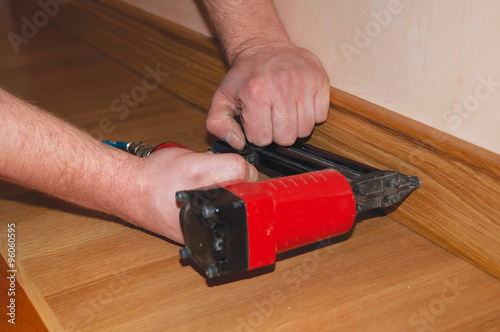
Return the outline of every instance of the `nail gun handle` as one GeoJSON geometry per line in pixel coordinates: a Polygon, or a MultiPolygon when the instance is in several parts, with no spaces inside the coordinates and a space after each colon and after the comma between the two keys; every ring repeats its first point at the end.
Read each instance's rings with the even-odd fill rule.
{"type": "Polygon", "coordinates": [[[174,142],[167,142],[159,145],[152,149],[151,153],[153,153],[160,150],[165,148],[169,148],[173,147],[186,149],[194,152],[193,150],[189,149],[182,145],[178,143],[174,142]]]}

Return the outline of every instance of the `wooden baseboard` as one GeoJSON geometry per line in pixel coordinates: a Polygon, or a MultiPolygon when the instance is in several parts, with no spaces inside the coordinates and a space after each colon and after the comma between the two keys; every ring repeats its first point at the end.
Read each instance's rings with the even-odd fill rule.
{"type": "MultiPolygon", "coordinates": [[[[500,279],[500,156],[339,90],[332,87],[331,94],[332,109],[329,120],[315,130],[311,143],[322,148],[382,169],[393,169],[406,174],[419,176],[424,186],[409,197],[390,217],[455,253],[500,279]]],[[[216,44],[212,39],[160,18],[117,0],[73,0],[69,4],[61,5],[60,11],[52,20],[61,27],[101,50],[126,66],[142,75],[146,74],[146,67],[159,66],[170,73],[169,78],[162,83],[163,87],[202,108],[207,110],[212,96],[225,73],[225,68],[216,44]]],[[[40,10],[36,0],[20,0],[34,10],[40,10]]]]}

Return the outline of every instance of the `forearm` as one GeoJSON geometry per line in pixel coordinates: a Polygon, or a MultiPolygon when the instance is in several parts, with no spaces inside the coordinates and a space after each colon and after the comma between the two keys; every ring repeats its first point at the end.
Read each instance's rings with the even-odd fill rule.
{"type": "Polygon", "coordinates": [[[15,97],[0,89],[0,115],[2,120],[0,124],[0,175],[1,179],[41,191],[85,207],[111,213],[128,220],[138,219],[132,206],[129,202],[134,200],[134,196],[139,195],[140,184],[135,174],[139,166],[140,159],[102,144],[68,123],[37,108],[15,97]]]}
{"type": "Polygon", "coordinates": [[[243,50],[251,52],[252,48],[263,44],[276,43],[289,43],[290,39],[278,16],[271,0],[233,1],[235,0],[202,0],[206,8],[214,27],[221,42],[229,64],[232,65],[235,59],[243,50]]]}

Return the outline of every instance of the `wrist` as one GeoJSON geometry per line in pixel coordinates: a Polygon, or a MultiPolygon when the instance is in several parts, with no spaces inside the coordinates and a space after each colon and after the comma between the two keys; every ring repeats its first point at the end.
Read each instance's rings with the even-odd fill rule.
{"type": "Polygon", "coordinates": [[[282,42],[290,44],[290,39],[287,32],[280,20],[273,4],[272,0],[235,1],[221,0],[201,0],[204,4],[213,26],[221,43],[227,60],[230,66],[235,62],[235,57],[245,49],[247,53],[260,46],[282,42]]]}
{"type": "Polygon", "coordinates": [[[112,207],[113,211],[106,211],[134,224],[138,225],[146,219],[146,209],[144,205],[146,192],[146,188],[141,175],[144,161],[143,159],[136,156],[130,155],[117,150],[115,153],[120,154],[120,158],[113,158],[120,164],[118,167],[118,173],[115,173],[115,178],[112,185],[115,188],[109,192],[114,192],[115,196],[109,197],[116,202],[108,202],[108,206],[112,207]]]}
{"type": "Polygon", "coordinates": [[[229,66],[232,67],[235,63],[244,59],[255,55],[262,52],[267,52],[272,50],[281,49],[290,49],[295,48],[295,45],[290,41],[288,37],[281,39],[270,39],[264,38],[256,37],[244,41],[237,45],[232,49],[227,51],[227,58],[229,66]]]}

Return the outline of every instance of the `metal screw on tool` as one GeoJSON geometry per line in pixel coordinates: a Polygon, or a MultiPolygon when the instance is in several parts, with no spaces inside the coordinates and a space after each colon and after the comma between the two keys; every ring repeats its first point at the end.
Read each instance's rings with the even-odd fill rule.
{"type": "Polygon", "coordinates": [[[252,153],[252,154],[247,155],[245,158],[247,162],[253,165],[254,165],[256,160],[255,156],[256,155],[252,153]]]}
{"type": "Polygon", "coordinates": [[[213,241],[213,246],[214,248],[217,252],[221,252],[223,250],[224,246],[224,240],[220,237],[216,237],[213,241]]]}
{"type": "Polygon", "coordinates": [[[365,195],[367,192],[365,188],[363,187],[355,187],[354,190],[354,192],[359,194],[361,195],[365,195]]]}
{"type": "Polygon", "coordinates": [[[386,205],[390,205],[394,204],[398,202],[398,198],[394,195],[390,195],[392,196],[388,196],[384,197],[383,203],[386,205]]]}
{"type": "Polygon", "coordinates": [[[190,248],[188,247],[184,247],[179,250],[179,255],[181,259],[186,259],[192,257],[192,252],[190,248]]]}
{"type": "Polygon", "coordinates": [[[357,204],[356,208],[357,210],[357,212],[362,212],[364,209],[364,205],[360,204],[357,204]]]}
{"type": "Polygon", "coordinates": [[[397,179],[392,179],[387,181],[386,186],[390,188],[390,187],[394,187],[395,188],[399,187],[400,183],[397,179]]]}
{"type": "Polygon", "coordinates": [[[181,203],[185,201],[189,200],[189,194],[185,191],[178,191],[180,192],[176,192],[175,197],[177,202],[181,203]]]}
{"type": "Polygon", "coordinates": [[[215,213],[215,208],[212,206],[204,206],[202,209],[202,216],[206,219],[213,217],[215,213]]]}
{"type": "Polygon", "coordinates": [[[215,277],[218,273],[218,271],[217,266],[213,265],[209,265],[211,266],[208,266],[205,272],[207,277],[210,278],[215,277]]]}

